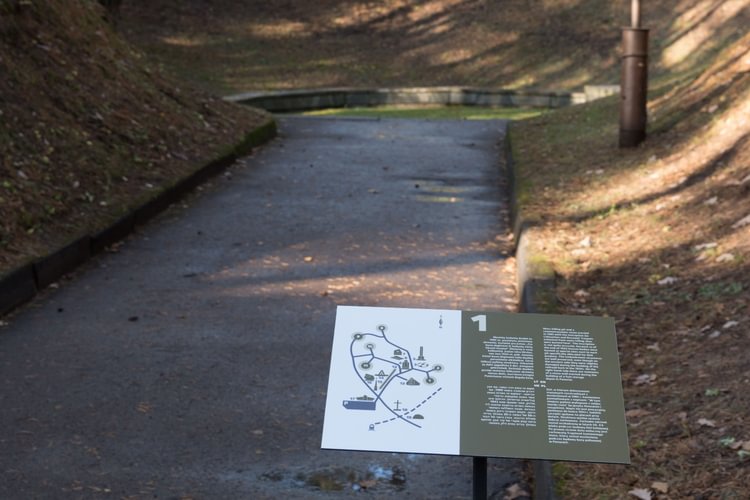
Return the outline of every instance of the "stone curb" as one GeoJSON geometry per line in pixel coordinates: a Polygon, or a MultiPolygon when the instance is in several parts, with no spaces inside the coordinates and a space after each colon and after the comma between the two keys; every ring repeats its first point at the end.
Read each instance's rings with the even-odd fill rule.
{"type": "Polygon", "coordinates": [[[5,275],[0,281],[0,314],[4,314],[14,308],[24,303],[29,300],[35,295],[37,290],[35,281],[33,265],[27,264],[5,275]]]}
{"type": "MultiPolygon", "coordinates": [[[[509,192],[511,217],[515,246],[517,288],[519,299],[519,313],[556,313],[555,277],[552,266],[532,250],[530,245],[537,224],[533,221],[525,218],[520,206],[519,197],[520,186],[512,155],[511,134],[511,124],[505,138],[504,163],[509,178],[510,194],[509,192]]],[[[552,472],[552,462],[545,460],[532,460],[534,489],[533,496],[535,500],[557,500],[552,472]]]]}
{"type": "Polygon", "coordinates": [[[272,112],[297,112],[333,108],[356,107],[371,107],[389,105],[452,105],[498,107],[529,107],[556,108],[579,104],[619,92],[619,86],[586,86],[583,92],[549,92],[463,87],[387,88],[332,88],[261,92],[249,92],[223,97],[227,101],[251,105],[272,112]]]}
{"type": "Polygon", "coordinates": [[[85,262],[92,256],[102,252],[106,247],[123,239],[134,230],[136,226],[144,224],[199,185],[224,170],[239,158],[247,154],[254,148],[267,142],[277,135],[276,121],[270,118],[265,123],[247,134],[238,144],[186,177],[158,193],[152,198],[100,231],[79,238],[31,263],[11,271],[0,278],[0,317],[34,297],[36,293],[85,262]]]}

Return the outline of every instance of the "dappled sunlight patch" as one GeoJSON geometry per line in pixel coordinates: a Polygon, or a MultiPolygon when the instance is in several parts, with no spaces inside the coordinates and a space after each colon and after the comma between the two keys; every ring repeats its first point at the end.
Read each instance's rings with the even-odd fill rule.
{"type": "Polygon", "coordinates": [[[575,7],[581,4],[584,0],[542,0],[541,3],[542,9],[549,10],[561,9],[563,8],[567,9],[575,7]]]}
{"type": "Polygon", "coordinates": [[[243,31],[255,37],[271,39],[282,38],[293,36],[297,37],[310,35],[310,28],[308,24],[302,22],[287,20],[280,20],[266,23],[260,22],[252,22],[246,25],[243,31]]]}
{"type": "Polygon", "coordinates": [[[578,65],[579,69],[572,71],[568,71],[567,67],[561,71],[570,76],[560,79],[560,83],[563,88],[573,89],[580,88],[592,81],[594,74],[588,69],[578,65]]]}
{"type": "Polygon", "coordinates": [[[314,88],[333,87],[340,86],[342,82],[339,74],[335,72],[315,72],[315,74],[309,74],[303,79],[289,78],[281,83],[273,73],[263,78],[258,78],[257,75],[244,73],[236,76],[227,76],[222,80],[227,88],[249,88],[250,82],[256,82],[261,85],[263,89],[286,90],[292,90],[302,88],[314,88]]]}
{"type": "Polygon", "coordinates": [[[203,45],[207,43],[207,39],[204,37],[172,36],[166,36],[161,39],[165,44],[174,46],[183,47],[195,47],[203,45]]]}
{"type": "Polygon", "coordinates": [[[465,201],[462,197],[450,196],[428,195],[416,195],[415,199],[421,202],[430,203],[451,203],[449,204],[457,203],[465,201]]]}
{"type": "MultiPolygon", "coordinates": [[[[694,134],[691,138],[674,148],[666,148],[666,156],[660,157],[653,155],[626,169],[617,169],[602,183],[586,182],[586,189],[572,197],[568,205],[571,215],[582,206],[591,211],[605,210],[609,207],[652,202],[655,206],[669,202],[669,198],[685,191],[692,184],[722,168],[731,160],[733,154],[747,145],[750,139],[750,88],[744,94],[733,101],[734,105],[694,134]]],[[[584,177],[596,177],[596,172],[583,172],[584,177]]],[[[687,202],[697,202],[688,198],[687,202]]]]}
{"type": "Polygon", "coordinates": [[[425,2],[420,5],[415,5],[408,17],[413,21],[420,21],[436,17],[436,16],[454,11],[463,4],[467,4],[465,0],[434,1],[425,2]]]}
{"type": "Polygon", "coordinates": [[[533,76],[515,82],[515,86],[519,87],[526,86],[534,86],[538,83],[542,83],[551,79],[558,79],[558,75],[568,75],[563,79],[561,84],[563,88],[579,88],[591,80],[592,72],[588,66],[584,66],[575,61],[570,57],[560,57],[556,59],[541,62],[529,73],[533,76]]]}
{"type": "Polygon", "coordinates": [[[439,54],[434,58],[433,62],[436,64],[452,64],[459,63],[468,59],[472,57],[474,53],[466,49],[453,49],[439,54]]]}
{"type": "Polygon", "coordinates": [[[387,0],[373,5],[362,4],[356,3],[343,9],[339,9],[334,16],[329,19],[332,25],[341,28],[347,28],[374,24],[387,19],[391,19],[411,9],[403,2],[396,0],[387,0]]]}
{"type": "Polygon", "coordinates": [[[357,4],[344,9],[338,16],[330,20],[335,26],[347,28],[360,27],[370,27],[376,29],[381,29],[387,26],[392,27],[396,26],[408,29],[418,30],[425,33],[437,34],[444,33],[452,27],[450,21],[451,15],[466,4],[466,0],[431,0],[417,4],[404,0],[385,0],[380,2],[357,4]]]}
{"type": "Polygon", "coordinates": [[[703,67],[703,71],[683,73],[681,79],[679,72],[671,85],[671,89],[666,92],[658,91],[662,94],[649,101],[649,112],[656,127],[663,127],[662,122],[667,121],[667,125],[673,123],[679,126],[679,123],[669,122],[670,116],[682,116],[685,112],[699,108],[705,117],[711,117],[719,108],[723,100],[719,96],[719,102],[711,98],[716,96],[726,87],[732,84],[735,79],[750,71],[750,32],[726,50],[717,56],[708,67],[703,67]]]}
{"type": "Polygon", "coordinates": [[[619,19],[624,19],[624,5],[574,0],[530,5],[527,0],[510,0],[502,3],[479,0],[427,0],[423,2],[384,0],[380,2],[352,1],[291,2],[282,6],[258,0],[227,2],[220,8],[205,9],[199,2],[168,3],[163,1],[123,4],[123,23],[134,39],[142,39],[150,54],[159,54],[164,62],[178,68],[183,77],[224,94],[295,87],[309,88],[321,85],[322,78],[340,86],[427,86],[459,84],[514,89],[532,87],[548,90],[571,90],[588,83],[616,83],[618,76],[619,19]],[[179,45],[186,50],[174,51],[175,46],[157,37],[165,35],[192,40],[197,32],[209,39],[202,45],[179,45]],[[298,62],[304,59],[342,59],[336,68],[317,68],[312,71],[298,62]],[[336,78],[320,76],[323,71],[336,71],[336,78]],[[558,67],[561,54],[571,63],[558,67]],[[237,71],[246,76],[240,80],[230,79],[237,71]]]}
{"type": "MultiPolygon", "coordinates": [[[[491,256],[486,261],[466,263],[442,264],[438,266],[414,266],[407,260],[399,263],[398,259],[387,261],[391,268],[386,270],[352,274],[331,272],[322,273],[316,267],[328,265],[325,261],[293,262],[276,255],[263,257],[257,276],[248,272],[256,266],[244,265],[222,271],[210,277],[211,281],[222,284],[218,294],[224,297],[262,297],[268,300],[276,298],[315,296],[329,297],[334,303],[357,303],[364,300],[371,304],[396,305],[403,307],[448,307],[459,309],[467,303],[477,304],[476,308],[499,309],[510,309],[515,306],[515,290],[513,282],[514,259],[498,260],[491,256]],[[487,295],[488,290],[492,290],[492,299],[476,302],[487,295]],[[412,283],[420,283],[420,291],[415,291],[412,283]],[[507,283],[498,288],[497,283],[507,283]],[[479,275],[487,277],[478,280],[479,275]],[[290,278],[283,279],[284,274],[290,278]]],[[[377,261],[369,264],[377,267],[377,261]]]]}
{"type": "MultiPolygon", "coordinates": [[[[674,39],[668,41],[668,46],[661,52],[661,63],[668,68],[674,67],[690,58],[698,51],[710,50],[725,41],[720,33],[732,21],[737,21],[743,18],[743,10],[745,21],[750,20],[750,12],[746,12],[750,6],[749,0],[725,0],[723,1],[704,1],[696,2],[674,21],[672,29],[674,39]]],[[[742,20],[738,21],[737,28],[742,27],[742,20]]]]}

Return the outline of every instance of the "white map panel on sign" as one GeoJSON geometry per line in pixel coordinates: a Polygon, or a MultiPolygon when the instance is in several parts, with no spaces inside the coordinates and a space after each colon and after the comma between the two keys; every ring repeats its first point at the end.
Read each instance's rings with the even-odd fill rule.
{"type": "Polygon", "coordinates": [[[322,441],[322,448],[450,454],[458,454],[459,450],[461,331],[461,311],[340,306],[337,313],[322,441]]]}

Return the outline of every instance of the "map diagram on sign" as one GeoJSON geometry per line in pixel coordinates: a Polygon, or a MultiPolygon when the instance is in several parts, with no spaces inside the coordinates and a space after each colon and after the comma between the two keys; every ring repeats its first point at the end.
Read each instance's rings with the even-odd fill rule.
{"type": "Polygon", "coordinates": [[[387,325],[378,325],[374,333],[354,333],[350,345],[351,362],[355,373],[362,383],[364,393],[342,400],[343,407],[351,411],[362,411],[373,412],[373,421],[369,423],[368,429],[374,432],[380,425],[401,423],[421,428],[422,421],[430,417],[429,404],[432,399],[439,396],[442,387],[438,384],[440,372],[444,369],[443,365],[432,361],[421,344],[416,352],[395,343],[387,337],[387,325]]]}
{"type": "Polygon", "coordinates": [[[460,395],[461,312],[449,310],[338,306],[332,348],[322,441],[323,448],[411,452],[415,446],[426,453],[457,454],[459,445],[460,395]]]}

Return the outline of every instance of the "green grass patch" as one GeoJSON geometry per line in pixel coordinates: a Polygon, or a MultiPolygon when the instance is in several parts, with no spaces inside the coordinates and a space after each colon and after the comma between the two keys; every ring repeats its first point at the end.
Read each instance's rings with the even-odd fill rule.
{"type": "Polygon", "coordinates": [[[311,116],[360,117],[389,118],[434,119],[493,120],[491,119],[520,120],[540,116],[549,110],[537,108],[493,108],[462,106],[423,106],[415,107],[387,106],[385,107],[365,107],[337,108],[311,111],[303,114],[311,116]]]}
{"type": "Polygon", "coordinates": [[[743,283],[732,281],[730,282],[726,282],[708,283],[701,286],[698,290],[698,295],[702,298],[714,300],[724,296],[739,295],[744,290],[743,283]]]}
{"type": "Polygon", "coordinates": [[[541,211],[546,213],[551,205],[558,206],[551,212],[562,217],[593,216],[609,217],[619,212],[621,207],[599,197],[589,199],[587,206],[570,203],[570,192],[592,189],[605,178],[589,172],[605,167],[609,176],[617,171],[632,167],[620,159],[627,154],[617,149],[618,125],[618,99],[614,96],[587,104],[549,111],[542,116],[520,122],[510,128],[510,138],[518,180],[520,208],[527,218],[538,218],[541,211]]]}

